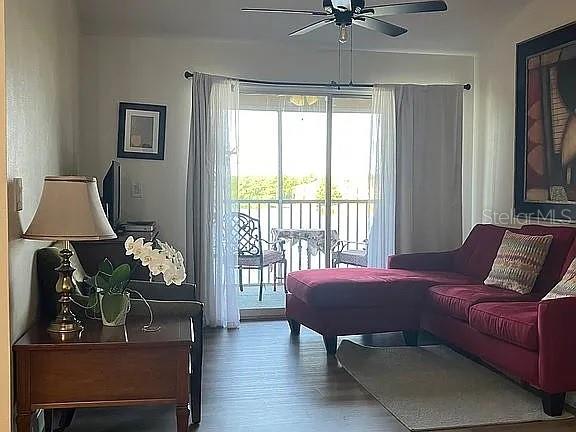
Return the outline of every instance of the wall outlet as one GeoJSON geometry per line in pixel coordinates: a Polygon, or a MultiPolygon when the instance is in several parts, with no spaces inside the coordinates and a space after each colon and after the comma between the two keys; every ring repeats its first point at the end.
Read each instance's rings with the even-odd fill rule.
{"type": "Polygon", "coordinates": [[[131,197],[133,198],[140,199],[144,198],[142,183],[138,182],[135,182],[131,184],[131,197]]]}
{"type": "Polygon", "coordinates": [[[22,211],[23,209],[23,199],[22,182],[22,178],[14,178],[13,181],[13,193],[14,205],[15,211],[22,211]]]}

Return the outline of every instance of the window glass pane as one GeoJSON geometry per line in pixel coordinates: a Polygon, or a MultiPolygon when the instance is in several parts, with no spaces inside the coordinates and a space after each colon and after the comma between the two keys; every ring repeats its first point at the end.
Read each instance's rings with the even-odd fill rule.
{"type": "MultiPolygon", "coordinates": [[[[321,196],[324,185],[326,157],[326,112],[312,112],[308,111],[296,112],[284,111],[282,115],[282,133],[283,153],[282,157],[283,173],[283,199],[312,200],[324,199],[321,196]]],[[[325,101],[323,97],[323,103],[325,107],[325,101]]]]}
{"type": "Polygon", "coordinates": [[[246,200],[269,200],[278,198],[278,116],[277,111],[241,110],[239,117],[239,144],[236,159],[236,172],[232,179],[233,195],[235,199],[246,200]]]}
{"type": "Polygon", "coordinates": [[[333,199],[368,199],[368,191],[369,185],[368,178],[370,150],[371,118],[371,100],[358,98],[334,98],[333,105],[332,161],[332,175],[333,199]]]}
{"type": "Polygon", "coordinates": [[[340,239],[361,244],[349,244],[349,249],[363,249],[362,243],[368,236],[368,229],[371,217],[371,207],[368,202],[369,194],[369,172],[371,125],[371,98],[334,98],[333,109],[332,154],[332,228],[338,231],[340,239]]]}

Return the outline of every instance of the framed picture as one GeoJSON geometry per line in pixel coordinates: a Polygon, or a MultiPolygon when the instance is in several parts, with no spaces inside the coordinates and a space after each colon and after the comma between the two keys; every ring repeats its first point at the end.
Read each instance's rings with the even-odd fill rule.
{"type": "Polygon", "coordinates": [[[515,162],[515,211],[517,215],[529,216],[544,219],[576,221],[576,22],[517,45],[517,82],[515,162]]]}
{"type": "Polygon", "coordinates": [[[164,160],[165,142],[166,114],[166,106],[120,102],[119,110],[117,156],[120,158],[130,158],[160,160],[164,160]]]}

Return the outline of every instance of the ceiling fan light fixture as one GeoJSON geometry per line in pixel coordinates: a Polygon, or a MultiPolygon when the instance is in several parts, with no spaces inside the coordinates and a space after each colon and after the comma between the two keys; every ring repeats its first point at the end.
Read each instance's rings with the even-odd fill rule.
{"type": "Polygon", "coordinates": [[[333,0],[331,1],[333,8],[334,8],[342,12],[349,11],[353,10],[352,9],[351,0],[333,0]]]}
{"type": "Polygon", "coordinates": [[[331,0],[323,0],[323,8],[326,13],[331,14],[333,13],[333,8],[331,0]]]}
{"type": "Polygon", "coordinates": [[[348,42],[349,38],[349,30],[347,25],[343,24],[340,27],[339,38],[340,39],[338,39],[341,44],[344,44],[348,42]]]}

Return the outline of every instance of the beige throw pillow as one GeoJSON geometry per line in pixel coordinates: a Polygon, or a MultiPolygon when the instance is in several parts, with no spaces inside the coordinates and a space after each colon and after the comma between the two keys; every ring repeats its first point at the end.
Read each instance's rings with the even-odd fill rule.
{"type": "Polygon", "coordinates": [[[544,300],[549,300],[558,298],[571,297],[576,297],[576,258],[571,263],[569,267],[563,277],[561,281],[556,284],[552,290],[542,299],[544,300]]]}
{"type": "Polygon", "coordinates": [[[530,293],[545,261],[553,237],[552,235],[540,236],[533,236],[514,233],[510,231],[506,231],[497,254],[490,273],[484,282],[485,284],[517,292],[522,294],[526,294],[530,293]]]}

